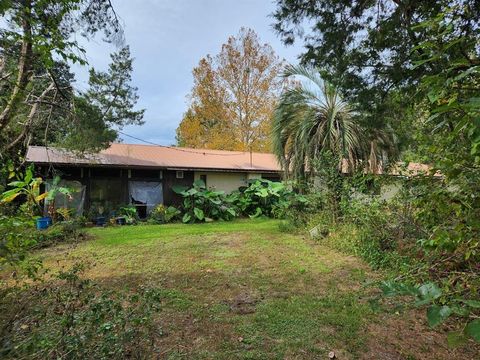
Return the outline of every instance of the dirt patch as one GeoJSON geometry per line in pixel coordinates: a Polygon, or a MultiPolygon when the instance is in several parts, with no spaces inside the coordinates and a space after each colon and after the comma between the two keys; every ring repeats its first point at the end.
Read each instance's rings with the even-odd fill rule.
{"type": "Polygon", "coordinates": [[[380,315],[377,322],[368,324],[368,334],[369,332],[367,347],[368,351],[363,354],[361,359],[401,360],[405,359],[440,360],[475,360],[480,358],[480,346],[471,342],[467,345],[459,348],[451,349],[447,345],[446,333],[438,330],[434,331],[428,328],[424,321],[425,315],[422,311],[412,311],[414,312],[403,313],[399,315],[391,314],[386,314],[380,315]]]}
{"type": "Polygon", "coordinates": [[[226,305],[228,305],[231,312],[242,315],[254,313],[256,309],[256,305],[260,302],[260,298],[247,293],[242,293],[237,296],[232,300],[225,302],[226,305]]]}

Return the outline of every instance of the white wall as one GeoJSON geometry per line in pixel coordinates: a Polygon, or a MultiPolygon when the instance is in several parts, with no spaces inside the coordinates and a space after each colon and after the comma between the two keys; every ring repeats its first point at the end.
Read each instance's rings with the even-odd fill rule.
{"type": "MultiPolygon", "coordinates": [[[[249,177],[250,174],[237,172],[203,172],[195,171],[194,176],[195,181],[199,179],[201,175],[207,175],[207,187],[212,188],[218,191],[224,191],[228,193],[238,189],[239,187],[247,185],[247,180],[252,177],[249,177]]],[[[256,174],[259,176],[256,178],[261,178],[261,174],[256,174]]]]}

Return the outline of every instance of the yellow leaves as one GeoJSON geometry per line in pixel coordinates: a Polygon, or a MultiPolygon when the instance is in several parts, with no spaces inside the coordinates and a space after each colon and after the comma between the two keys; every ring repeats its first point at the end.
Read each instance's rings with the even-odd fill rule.
{"type": "Polygon", "coordinates": [[[282,88],[283,80],[279,77],[283,64],[275,54],[270,45],[261,43],[256,33],[251,29],[242,28],[237,36],[231,36],[223,46],[220,53],[214,57],[210,56],[201,59],[197,67],[193,69],[194,83],[190,96],[190,106],[177,130],[177,138],[180,145],[190,147],[247,151],[251,149],[257,151],[270,151],[270,125],[275,103],[282,88]]]}
{"type": "Polygon", "coordinates": [[[1,199],[0,203],[8,203],[12,201],[21,194],[18,192],[16,193],[14,193],[1,199]]]}
{"type": "Polygon", "coordinates": [[[44,192],[44,193],[39,195],[35,197],[35,201],[38,202],[42,201],[43,200],[48,196],[48,192],[44,192]]]}

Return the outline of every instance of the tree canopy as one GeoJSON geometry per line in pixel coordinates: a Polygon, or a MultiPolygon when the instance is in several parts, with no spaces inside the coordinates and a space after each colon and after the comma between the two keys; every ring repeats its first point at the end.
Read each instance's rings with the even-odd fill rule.
{"type": "Polygon", "coordinates": [[[237,36],[231,36],[216,56],[206,55],[193,70],[194,83],[190,96],[190,104],[177,130],[177,138],[179,145],[192,147],[231,150],[244,150],[270,151],[270,120],[279,94],[282,87],[282,80],[279,76],[282,69],[282,63],[269,44],[261,44],[258,36],[252,29],[242,28],[237,36]]]}
{"type": "Polygon", "coordinates": [[[41,1],[28,0],[24,1],[1,1],[0,12],[4,20],[0,32],[0,107],[0,148],[4,161],[9,155],[19,160],[28,144],[54,144],[78,150],[97,150],[104,147],[117,136],[116,129],[126,124],[140,124],[144,110],[133,110],[137,100],[136,89],[130,85],[132,65],[129,49],[124,44],[123,31],[116,13],[109,0],[83,0],[41,1]],[[120,48],[119,52],[112,56],[112,63],[106,73],[90,69],[89,89],[82,91],[74,88],[74,76],[70,71],[70,64],[77,63],[87,66],[85,51],[78,39],[83,37],[87,41],[99,33],[103,33],[103,40],[120,48]]]}

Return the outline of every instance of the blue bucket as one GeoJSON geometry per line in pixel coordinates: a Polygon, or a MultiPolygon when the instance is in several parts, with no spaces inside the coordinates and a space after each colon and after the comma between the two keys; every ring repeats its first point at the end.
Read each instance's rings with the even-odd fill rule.
{"type": "Polygon", "coordinates": [[[36,220],[36,227],[38,230],[42,230],[47,229],[51,224],[52,226],[52,221],[51,217],[41,217],[36,220]]]}

